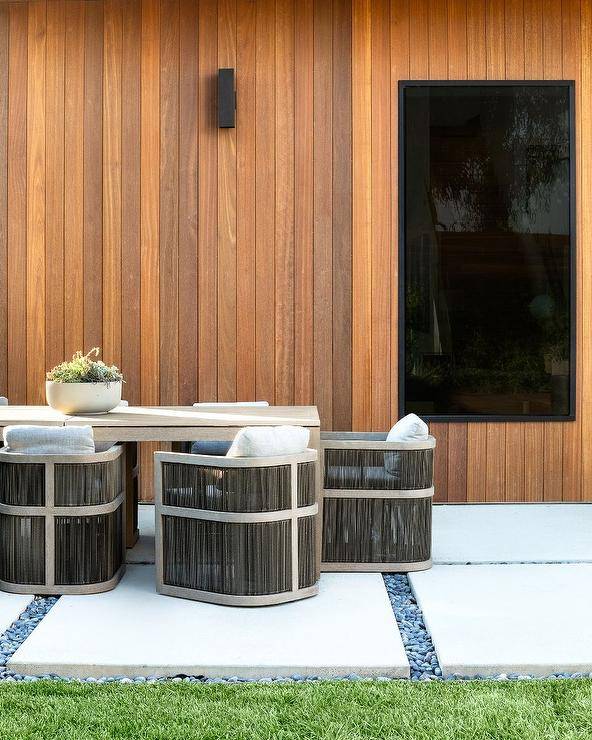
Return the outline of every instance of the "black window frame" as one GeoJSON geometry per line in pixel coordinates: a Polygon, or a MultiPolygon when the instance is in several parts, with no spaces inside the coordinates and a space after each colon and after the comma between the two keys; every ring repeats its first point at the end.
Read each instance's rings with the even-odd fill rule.
{"type": "Polygon", "coordinates": [[[569,313],[570,324],[569,411],[566,415],[463,414],[421,414],[425,420],[436,423],[499,422],[561,422],[576,420],[577,316],[577,295],[576,273],[577,251],[576,214],[576,133],[575,80],[400,80],[398,87],[398,215],[399,219],[398,242],[398,396],[399,417],[406,413],[405,384],[406,368],[405,341],[406,337],[405,296],[406,273],[405,268],[406,236],[405,204],[405,89],[415,87],[525,87],[529,86],[550,87],[565,87],[568,91],[569,108],[568,112],[569,150],[569,226],[570,230],[569,251],[569,270],[570,290],[569,313]]]}

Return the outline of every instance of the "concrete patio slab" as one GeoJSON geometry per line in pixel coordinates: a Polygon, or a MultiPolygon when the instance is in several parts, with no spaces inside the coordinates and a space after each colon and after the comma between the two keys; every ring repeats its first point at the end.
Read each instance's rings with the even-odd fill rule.
{"type": "Polygon", "coordinates": [[[509,563],[532,562],[592,562],[592,504],[483,504],[469,505],[434,505],[433,514],[433,562],[461,564],[505,562],[509,563]]]}
{"type": "Polygon", "coordinates": [[[127,563],[134,564],[155,564],[155,509],[153,505],[140,505],[138,508],[138,519],[139,539],[135,546],[127,551],[127,563]]]}
{"type": "Polygon", "coordinates": [[[155,575],[153,566],[132,565],[117,588],[109,593],[87,596],[63,596],[10,660],[9,667],[16,672],[34,675],[48,673],[79,677],[158,675],[174,676],[178,674],[254,678],[299,674],[332,677],[347,675],[409,677],[409,666],[381,576],[377,574],[323,574],[318,597],[279,606],[252,608],[225,607],[158,595],[153,588],[155,575]]]}
{"type": "Polygon", "coordinates": [[[460,674],[464,676],[509,674],[513,673],[543,676],[560,672],[592,672],[592,564],[537,565],[510,565],[434,566],[431,571],[410,574],[411,585],[422,610],[426,626],[432,637],[443,675],[460,674]]]}
{"type": "Polygon", "coordinates": [[[4,592],[0,592],[0,634],[4,633],[28,606],[34,597],[27,595],[12,594],[4,592]]]}

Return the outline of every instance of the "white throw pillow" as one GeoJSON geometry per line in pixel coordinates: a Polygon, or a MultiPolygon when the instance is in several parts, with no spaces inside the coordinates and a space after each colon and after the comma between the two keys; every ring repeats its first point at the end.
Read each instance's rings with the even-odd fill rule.
{"type": "Polygon", "coordinates": [[[0,406],[3,406],[8,405],[8,400],[6,397],[0,396],[0,406]]]}
{"type": "Polygon", "coordinates": [[[397,422],[391,429],[387,435],[386,442],[400,442],[427,441],[429,437],[429,430],[427,424],[415,414],[408,414],[397,422]]]}
{"type": "Polygon", "coordinates": [[[6,451],[22,454],[39,455],[72,454],[95,454],[95,449],[92,426],[75,426],[69,427],[47,426],[13,425],[4,428],[4,440],[6,451]]]}
{"type": "Polygon", "coordinates": [[[266,401],[254,401],[252,402],[202,402],[194,403],[193,406],[196,407],[212,406],[217,407],[233,407],[240,406],[263,407],[268,407],[269,403],[266,401]]]}
{"type": "Polygon", "coordinates": [[[262,427],[245,427],[238,432],[228,452],[226,457],[267,457],[302,453],[307,449],[310,435],[310,430],[297,426],[262,427]]]}
{"type": "MultiPolygon", "coordinates": [[[[415,414],[408,414],[397,422],[391,429],[387,435],[386,442],[408,442],[427,441],[429,437],[429,430],[427,424],[415,414]]],[[[402,460],[399,452],[386,452],[384,456],[384,465],[387,472],[397,480],[401,479],[401,468],[402,460]]]]}

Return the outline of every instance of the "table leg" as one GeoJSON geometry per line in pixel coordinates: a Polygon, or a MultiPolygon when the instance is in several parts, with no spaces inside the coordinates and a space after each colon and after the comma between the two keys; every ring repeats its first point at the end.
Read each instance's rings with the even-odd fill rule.
{"type": "Polygon", "coordinates": [[[316,498],[319,511],[317,519],[316,546],[316,562],[317,578],[320,578],[321,568],[322,544],[323,520],[323,463],[320,439],[320,429],[317,427],[309,428],[310,433],[309,448],[317,450],[318,460],[317,458],[316,484],[317,494],[316,498]]]}
{"type": "Polygon", "coordinates": [[[138,446],[137,442],[125,442],[125,474],[126,496],[126,542],[127,548],[131,548],[136,544],[139,535],[138,524],[138,485],[139,481],[138,476],[139,463],[138,456],[138,446]]]}

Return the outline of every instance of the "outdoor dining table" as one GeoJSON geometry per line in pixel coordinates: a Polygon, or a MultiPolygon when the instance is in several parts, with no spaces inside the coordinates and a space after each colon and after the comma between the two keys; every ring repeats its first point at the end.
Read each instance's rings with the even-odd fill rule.
{"type": "MultiPolygon", "coordinates": [[[[132,547],[138,538],[138,486],[133,484],[138,472],[134,462],[138,460],[137,447],[138,442],[182,442],[198,440],[232,440],[240,427],[249,426],[268,426],[289,425],[306,427],[310,432],[309,447],[317,451],[317,498],[320,507],[320,493],[322,484],[320,472],[320,421],[316,406],[198,406],[136,406],[118,407],[107,413],[71,415],[63,414],[46,406],[28,406],[9,405],[0,407],[0,431],[6,426],[16,424],[71,426],[92,425],[95,441],[111,441],[126,444],[126,539],[128,547],[132,547]]],[[[320,566],[320,515],[317,537],[318,562],[320,566]]]]}

